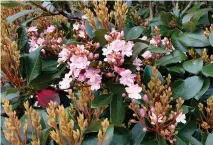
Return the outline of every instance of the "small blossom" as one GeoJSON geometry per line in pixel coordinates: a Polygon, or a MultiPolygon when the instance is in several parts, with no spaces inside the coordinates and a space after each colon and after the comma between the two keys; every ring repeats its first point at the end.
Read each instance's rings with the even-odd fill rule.
{"type": "Polygon", "coordinates": [[[149,97],[145,94],[143,97],[143,99],[146,103],[148,99],[148,98],[149,97]]]}
{"type": "Polygon", "coordinates": [[[140,71],[138,70],[142,69],[139,67],[142,66],[142,62],[141,59],[137,58],[133,61],[133,65],[137,66],[136,67],[136,70],[140,71]]]}
{"type": "Polygon", "coordinates": [[[45,41],[45,39],[43,38],[38,38],[37,43],[37,44],[42,45],[43,45],[43,44],[45,41]]]}
{"type": "Polygon", "coordinates": [[[85,32],[83,31],[79,31],[79,35],[78,36],[82,38],[85,38],[85,32]]]}
{"type": "Polygon", "coordinates": [[[128,69],[120,73],[121,77],[120,79],[119,79],[121,84],[129,86],[133,84],[134,83],[134,79],[136,75],[135,74],[131,74],[133,73],[128,69]]]}
{"type": "Polygon", "coordinates": [[[91,90],[96,90],[100,89],[100,85],[102,77],[101,76],[99,73],[100,73],[100,69],[96,69],[90,68],[86,70],[85,75],[86,78],[90,78],[89,79],[87,83],[87,84],[91,85],[91,90]]]}
{"type": "Polygon", "coordinates": [[[162,116],[158,118],[154,112],[153,111],[151,117],[150,115],[151,123],[151,124],[155,125],[157,123],[155,122],[162,123],[163,122],[162,118],[163,120],[163,116],[162,116]]]}
{"type": "Polygon", "coordinates": [[[48,27],[46,31],[47,33],[51,33],[55,31],[55,26],[52,25],[48,27]]]}
{"type": "Polygon", "coordinates": [[[138,86],[138,84],[134,85],[132,85],[128,87],[125,88],[125,89],[128,94],[129,98],[137,99],[141,99],[141,95],[139,94],[142,90],[142,88],[138,86]]]}
{"type": "Polygon", "coordinates": [[[58,56],[59,56],[58,61],[60,63],[67,61],[67,59],[68,59],[70,55],[70,51],[66,48],[63,48],[61,52],[60,52],[58,56]]]}
{"type": "Polygon", "coordinates": [[[73,32],[75,29],[75,31],[79,30],[80,25],[78,24],[80,23],[74,23],[73,26],[73,32]]]}
{"type": "Polygon", "coordinates": [[[186,119],[185,113],[184,115],[182,112],[177,116],[176,121],[177,122],[179,122],[177,123],[181,122],[185,124],[186,122],[185,118],[186,119]]]}
{"type": "Polygon", "coordinates": [[[158,43],[157,42],[153,37],[150,41],[150,44],[157,46],[158,43]]]}
{"type": "Polygon", "coordinates": [[[147,36],[143,36],[142,38],[139,39],[146,41],[144,40],[147,40],[147,36]]]}
{"type": "Polygon", "coordinates": [[[38,30],[36,26],[32,26],[34,27],[29,27],[27,30],[27,32],[37,32],[38,30]]]}
{"type": "Polygon", "coordinates": [[[142,54],[142,58],[143,56],[146,60],[147,59],[152,57],[152,53],[150,51],[146,51],[142,54]]]}

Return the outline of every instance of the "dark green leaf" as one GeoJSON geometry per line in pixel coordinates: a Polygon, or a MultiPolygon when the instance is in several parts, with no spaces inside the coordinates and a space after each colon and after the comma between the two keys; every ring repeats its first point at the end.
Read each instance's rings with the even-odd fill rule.
{"type": "Polygon", "coordinates": [[[36,9],[33,9],[29,10],[23,10],[11,16],[7,17],[6,21],[7,19],[7,23],[10,23],[14,21],[20,17],[24,16],[31,13],[35,12],[36,9]]]}
{"type": "Polygon", "coordinates": [[[208,78],[204,78],[204,82],[201,90],[200,91],[194,98],[198,100],[202,97],[202,95],[206,93],[206,92],[209,88],[210,84],[210,79],[208,78]]]}
{"type": "Polygon", "coordinates": [[[133,54],[131,59],[134,60],[135,60],[136,56],[137,58],[138,56],[142,50],[143,50],[148,47],[148,45],[144,43],[140,42],[136,42],[133,47],[133,54]]]}
{"type": "Polygon", "coordinates": [[[112,96],[114,95],[112,94],[102,94],[104,95],[96,96],[92,101],[92,108],[99,108],[107,105],[110,104],[112,96]]]}
{"type": "Polygon", "coordinates": [[[183,81],[176,81],[172,86],[172,92],[174,99],[181,97],[182,98],[185,100],[187,100],[194,97],[195,95],[199,93],[203,85],[203,83],[204,79],[202,77],[194,76],[188,78],[183,81]]]}
{"type": "Polygon", "coordinates": [[[40,54],[40,51],[42,47],[38,48],[34,51],[30,53],[27,55],[25,60],[26,62],[26,70],[27,80],[28,84],[39,75],[41,71],[42,65],[40,54]]]}
{"type": "Polygon", "coordinates": [[[143,131],[144,126],[141,124],[134,124],[136,125],[132,128],[131,133],[131,145],[140,145],[140,144],[144,137],[146,132],[143,131]]]}
{"type": "Polygon", "coordinates": [[[203,66],[203,62],[202,58],[197,58],[199,59],[195,59],[187,61],[183,63],[183,68],[187,71],[194,74],[199,74],[197,73],[201,72],[203,66]]]}
{"type": "MultiPolygon", "coordinates": [[[[148,65],[147,65],[144,70],[143,76],[143,80],[142,80],[144,85],[146,85],[147,86],[151,79],[152,75],[153,67],[148,65]]],[[[164,82],[164,80],[160,72],[158,72],[158,79],[162,82],[164,82]]]]}
{"type": "Polygon", "coordinates": [[[43,145],[47,144],[47,141],[50,136],[50,131],[54,130],[53,129],[49,127],[47,128],[43,130],[42,129],[41,143],[43,145]]]}
{"type": "Polygon", "coordinates": [[[160,14],[160,18],[164,25],[168,26],[172,19],[173,15],[170,13],[165,12],[161,12],[160,14]]]}
{"type": "Polygon", "coordinates": [[[182,64],[176,64],[178,65],[170,66],[166,67],[168,71],[172,72],[181,73],[185,73],[185,69],[184,71],[182,64]]]}
{"type": "Polygon", "coordinates": [[[169,53],[169,51],[159,47],[153,45],[149,45],[148,48],[149,51],[155,53],[169,53]]]}
{"type": "Polygon", "coordinates": [[[159,25],[160,33],[162,36],[166,36],[169,37],[173,32],[175,30],[164,25],[160,25],[160,27],[159,25]]]}
{"type": "Polygon", "coordinates": [[[143,28],[139,26],[138,26],[131,28],[127,33],[125,36],[126,40],[130,40],[139,38],[143,31],[143,28]]]}
{"type": "Polygon", "coordinates": [[[112,141],[110,144],[111,145],[128,145],[130,140],[130,136],[129,131],[127,128],[120,127],[116,127],[115,129],[114,127],[114,133],[112,141]]]}
{"type": "Polygon", "coordinates": [[[125,94],[125,89],[124,85],[118,84],[116,84],[112,82],[107,82],[105,83],[107,90],[108,88],[110,92],[111,91],[113,94],[120,95],[121,96],[124,92],[125,94]]]}
{"type": "Polygon", "coordinates": [[[158,135],[157,137],[158,145],[167,145],[165,138],[164,140],[163,137],[158,135]]]}
{"type": "Polygon", "coordinates": [[[171,41],[173,46],[174,46],[174,48],[179,50],[183,52],[187,52],[188,50],[186,44],[185,44],[177,38],[181,37],[179,36],[183,34],[182,33],[180,30],[176,30],[176,31],[173,32],[175,33],[172,33],[171,41]]]}
{"type": "Polygon", "coordinates": [[[203,75],[204,75],[208,77],[213,77],[213,63],[211,63],[209,64],[204,66],[202,70],[203,75]]]}
{"type": "Polygon", "coordinates": [[[87,128],[86,133],[97,132],[98,132],[101,127],[101,121],[93,121],[90,125],[88,129],[87,128]]]}
{"type": "Polygon", "coordinates": [[[25,27],[21,25],[17,30],[18,36],[18,46],[21,52],[21,54],[25,53],[29,53],[29,49],[28,38],[27,33],[25,27]]]}
{"type": "Polygon", "coordinates": [[[161,66],[165,66],[169,64],[172,64],[177,63],[183,61],[187,58],[185,54],[182,52],[178,50],[174,50],[176,51],[172,52],[172,54],[167,55],[162,58],[158,61],[157,60],[157,65],[161,66]]]}
{"type": "Polygon", "coordinates": [[[110,117],[113,124],[117,124],[119,125],[123,123],[125,116],[125,108],[123,103],[122,96],[114,95],[113,96],[111,100],[110,109],[110,117]]]}
{"type": "Polygon", "coordinates": [[[107,30],[105,29],[100,29],[96,30],[94,34],[95,36],[94,35],[93,39],[95,42],[99,42],[100,44],[101,45],[103,46],[108,43],[107,42],[105,39],[105,37],[104,37],[107,32],[107,30]]]}
{"type": "Polygon", "coordinates": [[[42,71],[55,71],[57,69],[57,65],[58,65],[57,59],[42,59],[42,71]]]}

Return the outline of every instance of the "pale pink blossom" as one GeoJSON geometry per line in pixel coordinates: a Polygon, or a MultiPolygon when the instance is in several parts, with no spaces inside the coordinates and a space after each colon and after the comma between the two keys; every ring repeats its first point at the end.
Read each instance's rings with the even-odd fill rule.
{"type": "Polygon", "coordinates": [[[153,111],[151,117],[150,115],[151,123],[151,124],[155,125],[157,122],[160,123],[164,122],[163,121],[162,118],[163,120],[163,116],[158,117],[153,111]]]}
{"type": "Polygon", "coordinates": [[[74,69],[76,68],[79,69],[84,69],[88,67],[86,66],[88,66],[90,62],[88,60],[86,56],[82,56],[72,55],[71,59],[70,57],[71,64],[70,62],[70,67],[74,69]]]}
{"type": "Polygon", "coordinates": [[[96,90],[100,89],[100,85],[102,77],[101,76],[99,73],[100,73],[100,69],[96,69],[90,68],[88,69],[87,69],[84,75],[85,75],[85,77],[89,79],[87,82],[87,84],[91,85],[91,90],[96,90]]]}
{"type": "Polygon", "coordinates": [[[58,61],[60,63],[67,61],[67,59],[68,59],[70,55],[70,51],[66,48],[63,48],[61,52],[60,52],[58,56],[59,56],[58,61]]]}
{"type": "Polygon", "coordinates": [[[45,41],[45,39],[43,38],[38,38],[37,43],[37,44],[42,45],[43,45],[43,44],[45,41]]]}
{"type": "Polygon", "coordinates": [[[147,59],[152,57],[152,53],[151,52],[147,50],[148,51],[146,51],[142,54],[142,58],[143,56],[146,60],[147,59]]]}
{"type": "Polygon", "coordinates": [[[69,73],[65,74],[65,77],[61,80],[63,81],[59,82],[59,88],[65,90],[65,89],[69,89],[70,87],[70,83],[72,82],[72,78],[70,78],[70,77],[72,73],[71,70],[69,73]]]}
{"type": "Polygon", "coordinates": [[[177,123],[181,122],[185,124],[186,122],[185,118],[186,119],[185,113],[184,115],[182,112],[177,116],[176,121],[177,122],[179,122],[177,123]]]}
{"type": "Polygon", "coordinates": [[[55,26],[52,25],[48,27],[46,31],[47,33],[51,33],[55,31],[55,26]]]}
{"type": "Polygon", "coordinates": [[[139,94],[142,90],[141,86],[140,88],[138,84],[133,85],[135,84],[131,85],[125,88],[125,89],[128,94],[129,98],[136,99],[141,99],[141,95],[139,94]]]}
{"type": "Polygon", "coordinates": [[[136,71],[137,69],[138,71],[142,69],[139,67],[143,65],[141,59],[137,58],[133,61],[133,65],[137,66],[136,67],[136,71]]]}
{"type": "Polygon", "coordinates": [[[27,32],[37,32],[38,30],[36,26],[32,26],[34,27],[29,27],[27,30],[27,32]]]}
{"type": "Polygon", "coordinates": [[[82,38],[85,38],[85,32],[83,31],[79,31],[79,35],[78,36],[82,38]]]}
{"type": "Polygon", "coordinates": [[[128,69],[120,73],[121,78],[119,79],[121,84],[129,86],[133,84],[134,84],[134,78],[137,76],[135,74],[131,74],[133,73],[128,69]]]}
{"type": "Polygon", "coordinates": [[[153,37],[150,41],[150,44],[157,46],[158,43],[157,42],[153,37]]]}
{"type": "Polygon", "coordinates": [[[57,40],[57,43],[61,43],[62,42],[62,38],[60,36],[57,40]]]}
{"type": "Polygon", "coordinates": [[[132,56],[133,49],[132,51],[132,49],[134,45],[132,41],[128,41],[125,46],[122,52],[124,56],[125,55],[128,57],[132,56]]]}

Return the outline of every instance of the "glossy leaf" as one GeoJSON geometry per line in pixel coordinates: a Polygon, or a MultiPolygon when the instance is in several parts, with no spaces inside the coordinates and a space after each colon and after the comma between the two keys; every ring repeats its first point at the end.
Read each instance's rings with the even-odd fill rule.
{"type": "Polygon", "coordinates": [[[199,93],[202,88],[204,80],[202,77],[197,76],[193,76],[188,78],[183,81],[176,81],[172,86],[172,92],[174,99],[181,97],[182,98],[185,100],[187,100],[191,98],[195,97],[195,95],[199,93]]]}
{"type": "Polygon", "coordinates": [[[23,10],[11,16],[7,17],[6,21],[7,19],[7,23],[10,23],[14,21],[20,17],[21,17],[34,12],[36,11],[36,9],[33,9],[29,10],[23,10]]]}
{"type": "Polygon", "coordinates": [[[157,65],[161,66],[165,66],[169,64],[172,64],[177,63],[183,61],[187,58],[185,54],[182,52],[178,50],[175,50],[173,53],[165,56],[158,61],[157,60],[157,65]]]}
{"type": "Polygon", "coordinates": [[[169,53],[169,51],[159,47],[153,45],[149,45],[147,50],[151,51],[149,52],[158,53],[169,53]]]}
{"type": "Polygon", "coordinates": [[[181,73],[185,73],[185,69],[184,71],[182,64],[176,64],[178,65],[170,66],[166,67],[168,71],[172,72],[181,73]]]}
{"type": "Polygon", "coordinates": [[[141,26],[137,26],[132,28],[127,32],[127,33],[125,37],[127,39],[125,40],[130,40],[139,38],[143,31],[143,28],[141,26]]]}
{"type": "Polygon", "coordinates": [[[138,56],[142,51],[143,50],[148,47],[148,45],[144,43],[140,42],[136,42],[133,47],[133,54],[131,59],[134,60],[137,56],[138,58],[138,56]]]}
{"type": "Polygon", "coordinates": [[[208,77],[213,77],[213,63],[211,63],[209,64],[204,66],[202,70],[203,75],[204,75],[208,77]]]}
{"type": "Polygon", "coordinates": [[[213,31],[212,31],[209,36],[209,41],[212,47],[213,47],[213,31]]]}
{"type": "Polygon", "coordinates": [[[125,116],[125,110],[122,98],[122,96],[114,95],[113,96],[111,100],[110,109],[110,118],[113,124],[115,124],[119,125],[123,123],[125,116]]]}
{"type": "Polygon", "coordinates": [[[90,25],[88,20],[86,20],[85,25],[85,27],[87,35],[91,38],[93,38],[95,34],[94,35],[93,29],[90,25]]]}
{"type": "Polygon", "coordinates": [[[144,126],[141,124],[134,124],[136,125],[132,128],[131,133],[131,145],[140,145],[140,144],[142,141],[144,137],[146,132],[143,131],[144,126]]]}
{"type": "Polygon", "coordinates": [[[95,31],[93,39],[95,42],[99,42],[101,46],[102,44],[102,46],[106,44],[107,44],[107,42],[104,37],[107,32],[107,30],[105,29],[99,29],[95,31]]]}
{"type": "Polygon", "coordinates": [[[202,58],[197,58],[199,59],[195,59],[187,61],[183,63],[183,68],[187,71],[194,74],[199,74],[197,73],[201,72],[203,66],[203,62],[202,58]]]}
{"type": "Polygon", "coordinates": [[[206,140],[206,141],[205,145],[212,145],[213,143],[213,134],[209,134],[206,140]]]}
{"type": "Polygon", "coordinates": [[[210,79],[208,78],[204,78],[204,82],[201,90],[200,91],[194,98],[198,100],[202,97],[202,95],[206,93],[206,92],[209,88],[210,84],[210,79]]]}
{"type": "Polygon", "coordinates": [[[160,14],[160,18],[164,25],[168,26],[172,19],[173,15],[171,13],[165,12],[161,12],[160,14]]]}
{"type": "Polygon", "coordinates": [[[29,47],[28,40],[29,42],[28,36],[26,30],[27,29],[23,26],[21,26],[17,29],[18,37],[18,46],[21,52],[21,54],[28,53],[29,53],[29,47]]]}
{"type": "Polygon", "coordinates": [[[104,95],[96,96],[92,101],[92,108],[97,108],[105,106],[109,104],[110,104],[112,96],[114,95],[112,94],[102,94],[104,95]]]}

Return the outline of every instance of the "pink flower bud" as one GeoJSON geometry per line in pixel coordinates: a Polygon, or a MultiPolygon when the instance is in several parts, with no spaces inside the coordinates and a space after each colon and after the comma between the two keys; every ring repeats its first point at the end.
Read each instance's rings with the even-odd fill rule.
{"type": "Polygon", "coordinates": [[[147,102],[148,100],[148,96],[145,94],[143,97],[144,102],[147,102]]]}
{"type": "Polygon", "coordinates": [[[140,109],[140,114],[143,118],[145,116],[145,112],[144,109],[140,109]]]}
{"type": "Polygon", "coordinates": [[[89,53],[88,59],[89,58],[91,61],[93,58],[93,53],[89,53]]]}
{"type": "Polygon", "coordinates": [[[144,126],[143,131],[146,132],[147,130],[146,126],[145,128],[144,126]]]}
{"type": "Polygon", "coordinates": [[[112,39],[111,36],[107,35],[105,35],[104,38],[108,41],[110,41],[112,39]]]}
{"type": "Polygon", "coordinates": [[[96,59],[100,58],[99,57],[99,54],[95,54],[94,57],[96,59]]]}
{"type": "Polygon", "coordinates": [[[122,97],[126,97],[126,94],[124,93],[123,92],[122,97]]]}

